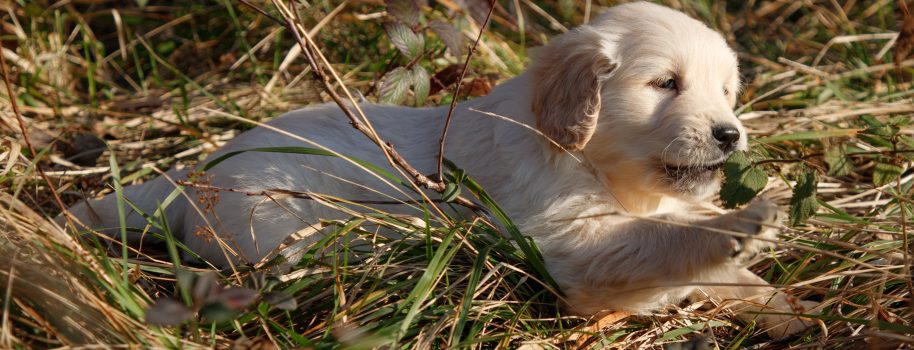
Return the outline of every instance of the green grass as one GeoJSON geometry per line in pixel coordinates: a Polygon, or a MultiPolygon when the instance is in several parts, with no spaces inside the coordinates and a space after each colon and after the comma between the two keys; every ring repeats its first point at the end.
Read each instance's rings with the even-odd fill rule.
{"type": "MultiPolygon", "coordinates": [[[[294,108],[328,100],[319,83],[312,80],[304,57],[282,65],[295,40],[281,25],[237,2],[113,2],[19,1],[0,3],[0,35],[17,104],[36,155],[26,148],[4,86],[0,91],[0,129],[0,204],[0,347],[24,349],[93,344],[175,348],[229,347],[233,344],[309,348],[516,348],[522,345],[581,349],[655,347],[709,333],[722,349],[910,347],[914,336],[910,249],[914,146],[911,60],[895,65],[889,37],[866,34],[897,33],[902,27],[895,2],[665,1],[721,31],[740,55],[744,85],[738,109],[753,138],[750,160],[771,177],[764,194],[788,209],[798,180],[815,174],[815,191],[795,200],[817,210],[782,233],[785,244],[751,269],[796,297],[824,302],[821,327],[788,339],[769,340],[754,324],[744,324],[711,307],[673,306],[649,316],[633,316],[617,320],[591,320],[564,315],[556,303],[560,297],[537,262],[535,247],[518,244],[516,229],[479,188],[466,180],[463,194],[486,204],[493,217],[461,217],[442,204],[443,218],[424,202],[425,218],[402,218],[362,204],[326,201],[353,214],[350,220],[324,222],[326,238],[313,246],[288,274],[272,273],[281,261],[218,272],[218,285],[237,287],[230,292],[214,292],[206,264],[182,265],[176,254],[183,246],[171,238],[158,213],[148,213],[150,224],[165,232],[166,249],[137,251],[105,237],[63,232],[48,221],[61,211],[50,190],[55,188],[67,205],[156,176],[152,169],[193,165],[224,141],[253,126],[241,118],[262,122],[294,108]],[[155,326],[145,323],[150,304],[171,296],[187,320],[176,326],[155,326]],[[394,238],[375,235],[380,226],[403,234],[394,238]],[[209,111],[217,110],[240,118],[230,118],[209,111]]],[[[314,40],[350,89],[376,101],[384,74],[400,66],[420,67],[432,74],[463,60],[445,53],[446,45],[437,35],[426,33],[420,57],[404,57],[383,31],[383,2],[351,2],[337,12],[338,1],[313,1],[297,10],[306,29],[321,27],[314,40]]],[[[527,64],[527,50],[582,22],[586,7],[597,13],[613,1],[540,0],[500,2],[463,87],[511,78],[527,64]]],[[[425,19],[440,19],[475,37],[469,14],[450,11],[443,0],[421,10],[425,19]]],[[[431,94],[425,105],[449,104],[452,90],[431,94]]],[[[280,14],[267,2],[254,2],[276,18],[280,14]]],[[[408,93],[403,103],[415,105],[416,97],[408,93]]]]}

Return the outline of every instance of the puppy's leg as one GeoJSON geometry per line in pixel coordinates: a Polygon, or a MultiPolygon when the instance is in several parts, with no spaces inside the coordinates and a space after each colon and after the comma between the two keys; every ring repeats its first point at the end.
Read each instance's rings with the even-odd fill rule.
{"type": "Polygon", "coordinates": [[[747,322],[755,319],[771,338],[779,338],[800,332],[812,326],[813,322],[802,320],[796,316],[767,314],[765,313],[808,313],[817,305],[815,302],[798,300],[794,301],[788,301],[789,296],[772,287],[764,280],[747,269],[734,267],[710,278],[720,282],[734,285],[718,286],[702,286],[693,294],[692,299],[703,299],[708,297],[736,312],[740,319],[747,322]]]}
{"type": "Polygon", "coordinates": [[[732,262],[742,260],[771,245],[775,235],[768,228],[775,225],[777,213],[776,206],[766,201],[757,201],[745,209],[710,219],[669,215],[621,222],[589,222],[587,226],[574,228],[574,234],[544,242],[543,251],[552,276],[562,287],[566,294],[568,307],[578,313],[591,314],[608,309],[641,312],[678,301],[687,296],[704,277],[730,267],[732,262]]]}

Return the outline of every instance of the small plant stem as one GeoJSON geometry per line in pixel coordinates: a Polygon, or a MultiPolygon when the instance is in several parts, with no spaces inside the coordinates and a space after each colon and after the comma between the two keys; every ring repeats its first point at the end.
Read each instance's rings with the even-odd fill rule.
{"type": "MultiPolygon", "coordinates": [[[[19,110],[17,100],[12,87],[9,77],[8,67],[5,56],[0,53],[0,67],[2,71],[4,81],[13,112],[17,120],[22,137],[31,155],[35,158],[38,154],[31,142],[23,119],[19,110]]],[[[61,199],[57,190],[38,162],[39,160],[35,159],[35,168],[47,185],[56,203],[62,211],[69,222],[70,218],[66,209],[66,206],[61,199]]]]}
{"type": "Polygon", "coordinates": [[[472,56],[477,50],[478,45],[489,22],[497,1],[492,0],[488,11],[484,21],[480,27],[479,32],[474,43],[468,52],[463,66],[461,72],[460,77],[457,81],[453,96],[447,115],[440,140],[439,145],[437,164],[437,175],[439,183],[444,183],[443,172],[443,163],[445,143],[453,113],[457,104],[460,90],[468,68],[472,56]]]}

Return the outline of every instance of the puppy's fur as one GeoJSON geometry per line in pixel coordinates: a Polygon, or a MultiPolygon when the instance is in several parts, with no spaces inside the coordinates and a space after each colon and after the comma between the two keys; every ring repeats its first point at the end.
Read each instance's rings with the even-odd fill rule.
{"type": "MultiPolygon", "coordinates": [[[[720,35],[678,11],[647,3],[633,3],[612,8],[596,20],[556,38],[537,53],[531,70],[497,87],[488,96],[461,103],[456,110],[445,154],[480,182],[542,250],[549,271],[567,295],[566,309],[579,314],[594,314],[607,310],[648,311],[680,300],[699,291],[719,300],[748,300],[737,308],[750,318],[767,303],[776,312],[791,312],[785,297],[737,262],[769,244],[752,237],[774,238],[777,207],[763,200],[736,212],[712,218],[689,215],[690,203],[712,196],[719,188],[717,167],[735,149],[746,149],[746,133],[732,112],[739,83],[736,57],[720,35]],[[739,134],[730,147],[723,147],[713,130],[726,125],[739,134]],[[737,284],[752,286],[695,287],[702,284],[737,284]],[[489,112],[512,119],[511,123],[476,111],[489,112]],[[517,122],[535,127],[540,133],[517,126],[517,122]],[[720,231],[740,232],[741,238],[720,231]]],[[[223,264],[233,261],[257,262],[290,235],[324,219],[345,218],[349,215],[308,200],[286,198],[272,201],[255,196],[222,192],[218,203],[204,215],[181,196],[165,210],[169,226],[186,245],[208,260],[223,264]]],[[[249,191],[281,189],[322,193],[350,199],[405,198],[399,187],[342,158],[272,153],[246,153],[234,157],[206,172],[212,185],[249,191]]],[[[281,146],[319,146],[380,165],[388,162],[366,138],[354,131],[336,106],[326,105],[295,111],[237,137],[209,158],[244,149],[281,146]],[[276,129],[299,136],[294,139],[276,129]]],[[[361,107],[383,139],[393,143],[401,154],[423,173],[435,173],[437,144],[447,108],[421,109],[365,104],[361,107]]],[[[109,234],[119,235],[115,198],[110,196],[71,208],[77,217],[109,234]]],[[[125,190],[125,196],[148,214],[175,188],[165,177],[125,190]]],[[[763,315],[758,317],[775,337],[805,328],[805,324],[794,317],[763,315]]],[[[147,220],[132,211],[127,218],[127,226],[144,227],[147,220]]],[[[305,236],[304,244],[321,239],[317,232],[305,236]]],[[[418,215],[405,205],[388,209],[418,215]]],[[[185,172],[170,172],[171,179],[186,179],[185,172]]],[[[188,189],[190,199],[200,194],[188,189]]]]}

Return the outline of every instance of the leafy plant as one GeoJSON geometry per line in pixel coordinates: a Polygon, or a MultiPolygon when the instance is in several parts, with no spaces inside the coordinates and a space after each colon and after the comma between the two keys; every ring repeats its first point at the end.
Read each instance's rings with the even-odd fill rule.
{"type": "Polygon", "coordinates": [[[464,42],[462,34],[452,25],[444,21],[435,19],[427,21],[422,12],[425,1],[419,0],[385,0],[388,15],[392,18],[383,26],[393,45],[405,61],[404,65],[396,67],[385,73],[381,83],[380,94],[380,101],[385,103],[400,104],[406,100],[408,94],[411,90],[415,97],[415,105],[420,106],[424,105],[430,91],[430,76],[427,70],[420,64],[425,56],[439,51],[433,47],[429,48],[427,44],[430,32],[435,34],[446,47],[448,52],[455,56],[462,56],[464,42]]]}
{"type": "Polygon", "coordinates": [[[725,207],[730,208],[734,208],[739,205],[748,203],[764,188],[768,181],[767,175],[761,168],[753,164],[747,153],[740,151],[736,151],[730,156],[724,165],[723,170],[725,180],[722,186],[720,194],[722,200],[725,207]]]}
{"type": "MultiPolygon", "coordinates": [[[[856,143],[877,151],[864,151],[857,147],[849,149],[847,137],[830,137],[837,133],[829,131],[808,131],[761,140],[762,143],[794,143],[792,148],[807,150],[807,155],[797,156],[785,153],[783,157],[753,161],[750,153],[736,152],[727,160],[723,168],[724,178],[720,194],[722,202],[728,209],[750,202],[767,185],[766,164],[768,170],[784,170],[778,164],[809,164],[815,166],[801,166],[791,173],[796,181],[790,201],[790,223],[795,226],[801,225],[816,214],[819,204],[816,196],[819,176],[831,176],[838,177],[850,175],[859,164],[868,164],[872,169],[870,187],[881,187],[890,185],[897,181],[905,170],[903,166],[914,154],[914,144],[909,137],[902,134],[901,129],[912,124],[911,118],[897,118],[886,121],[864,115],[855,121],[861,128],[849,134],[856,143]],[[798,140],[806,143],[796,144],[798,140]]],[[[759,148],[757,154],[764,153],[759,148]]]]}

